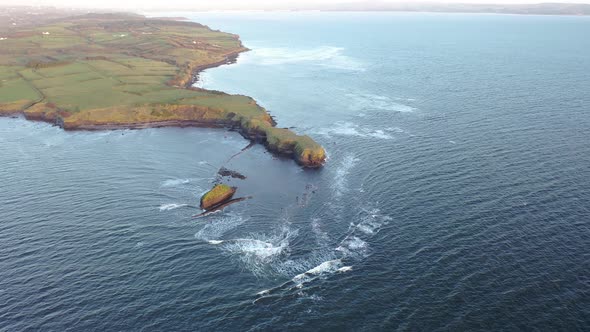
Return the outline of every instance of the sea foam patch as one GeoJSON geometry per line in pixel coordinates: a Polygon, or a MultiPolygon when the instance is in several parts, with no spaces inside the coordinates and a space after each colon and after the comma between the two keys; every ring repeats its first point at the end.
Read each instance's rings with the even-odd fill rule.
{"type": "Polygon", "coordinates": [[[345,192],[347,191],[348,175],[352,169],[357,163],[359,159],[351,155],[349,155],[344,157],[340,164],[338,166],[334,175],[333,186],[334,191],[337,197],[341,196],[345,192]]]}
{"type": "Polygon", "coordinates": [[[244,265],[244,267],[256,275],[261,276],[267,275],[268,272],[275,270],[275,265],[280,263],[280,258],[289,251],[289,245],[292,239],[297,236],[298,231],[284,226],[280,232],[272,235],[260,234],[253,234],[245,238],[226,240],[221,244],[221,249],[233,256],[237,257],[244,265]]]}
{"type": "Polygon", "coordinates": [[[320,276],[327,274],[333,273],[339,270],[342,266],[342,262],[339,258],[334,260],[331,260],[323,262],[322,263],[303,273],[296,275],[292,280],[298,287],[302,287],[303,284],[311,281],[320,276]]]}
{"type": "Polygon", "coordinates": [[[417,109],[404,103],[412,103],[415,100],[410,98],[403,98],[386,96],[366,93],[350,93],[346,95],[350,100],[350,109],[364,112],[368,110],[372,110],[396,112],[412,112],[417,109]]]}
{"type": "Polygon", "coordinates": [[[356,59],[344,54],[345,48],[329,46],[321,46],[316,48],[304,49],[295,49],[278,47],[274,48],[255,48],[248,56],[258,64],[267,65],[278,65],[303,63],[337,69],[355,71],[364,71],[365,67],[363,63],[356,59]]]}
{"type": "Polygon", "coordinates": [[[167,204],[162,204],[159,208],[160,211],[167,211],[183,207],[187,206],[187,204],[169,203],[167,204]]]}
{"type": "Polygon", "coordinates": [[[317,133],[324,136],[328,137],[337,136],[347,136],[365,138],[372,138],[388,140],[390,139],[394,139],[393,133],[400,133],[399,128],[395,128],[389,127],[381,129],[375,129],[370,127],[358,125],[351,122],[336,122],[333,126],[325,128],[320,129],[317,133]]]}
{"type": "Polygon", "coordinates": [[[206,241],[212,244],[221,244],[220,239],[223,235],[239,226],[245,222],[247,219],[239,215],[232,214],[228,214],[215,219],[207,223],[195,234],[195,238],[201,240],[206,241]]]}
{"type": "Polygon", "coordinates": [[[161,183],[161,187],[173,187],[181,185],[190,183],[190,179],[170,179],[166,180],[161,183]]]}

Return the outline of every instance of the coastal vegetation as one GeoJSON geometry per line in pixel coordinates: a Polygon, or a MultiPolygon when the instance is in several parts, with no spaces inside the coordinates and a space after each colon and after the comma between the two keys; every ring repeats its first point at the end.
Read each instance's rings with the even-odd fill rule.
{"type": "Polygon", "coordinates": [[[222,127],[238,130],[244,137],[266,145],[273,152],[289,156],[305,167],[320,167],[326,158],[323,148],[310,137],[297,134],[287,129],[277,128],[275,122],[266,110],[250,97],[206,90],[192,87],[197,73],[201,70],[234,61],[239,53],[247,51],[237,35],[216,31],[197,23],[166,19],[148,19],[138,14],[90,14],[58,19],[38,25],[0,30],[0,115],[23,115],[30,120],[46,121],[60,126],[67,130],[87,130],[173,126],[195,126],[222,127]]]}
{"type": "Polygon", "coordinates": [[[209,191],[202,196],[200,202],[200,207],[204,210],[210,210],[214,209],[218,206],[228,201],[232,198],[235,193],[237,189],[224,184],[217,184],[209,191]]]}

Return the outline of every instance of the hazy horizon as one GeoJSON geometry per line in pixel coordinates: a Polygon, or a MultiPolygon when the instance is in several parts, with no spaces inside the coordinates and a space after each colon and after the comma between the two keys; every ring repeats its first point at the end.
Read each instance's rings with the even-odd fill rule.
{"type": "Polygon", "coordinates": [[[590,0],[558,0],[546,1],[524,0],[513,1],[507,0],[467,0],[453,1],[439,0],[417,1],[379,0],[293,0],[282,1],[256,0],[250,0],[246,2],[237,0],[198,1],[186,0],[172,0],[164,3],[153,0],[129,0],[124,2],[113,0],[105,0],[98,2],[81,3],[75,0],[28,0],[16,2],[12,0],[0,0],[0,6],[46,6],[82,8],[127,9],[142,10],[157,9],[161,10],[172,9],[241,10],[250,10],[281,9],[285,10],[294,9],[307,9],[338,8],[338,6],[364,6],[371,7],[381,5],[387,6],[396,5],[426,6],[455,5],[529,5],[550,3],[555,4],[590,4],[590,0]]]}

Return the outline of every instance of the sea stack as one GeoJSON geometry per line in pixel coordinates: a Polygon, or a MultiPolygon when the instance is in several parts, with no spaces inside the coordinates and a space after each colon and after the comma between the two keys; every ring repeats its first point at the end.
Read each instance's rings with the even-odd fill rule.
{"type": "Polygon", "coordinates": [[[235,193],[237,189],[236,187],[231,187],[227,185],[223,184],[216,184],[211,190],[206,193],[201,197],[200,206],[203,210],[210,210],[226,202],[232,198],[235,193]]]}

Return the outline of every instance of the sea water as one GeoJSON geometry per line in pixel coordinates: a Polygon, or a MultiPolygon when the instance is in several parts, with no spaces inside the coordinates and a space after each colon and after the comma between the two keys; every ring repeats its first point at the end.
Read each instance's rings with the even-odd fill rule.
{"type": "Polygon", "coordinates": [[[365,13],[157,13],[184,17],[239,35],[250,51],[241,55],[237,63],[202,72],[198,86],[252,96],[274,116],[279,125],[313,137],[326,148],[329,158],[323,170],[303,171],[293,161],[275,157],[259,145],[231,158],[249,143],[236,133],[204,128],[172,128],[94,132],[66,132],[47,124],[0,118],[0,330],[176,330],[496,330],[500,329],[583,330],[590,325],[590,145],[588,139],[590,132],[590,18],[580,17],[365,13]],[[210,188],[221,165],[244,174],[248,179],[222,180],[239,187],[237,195],[253,197],[199,220],[198,197],[210,188]]]}

